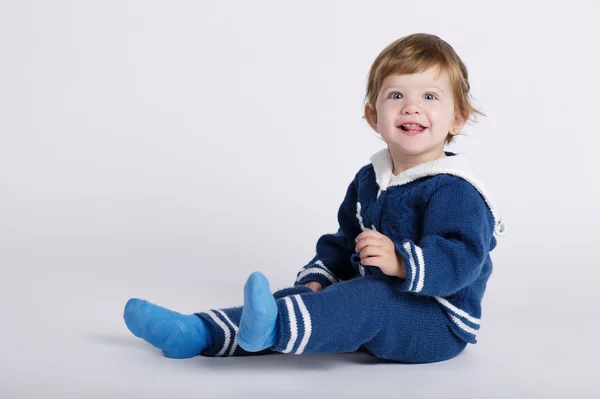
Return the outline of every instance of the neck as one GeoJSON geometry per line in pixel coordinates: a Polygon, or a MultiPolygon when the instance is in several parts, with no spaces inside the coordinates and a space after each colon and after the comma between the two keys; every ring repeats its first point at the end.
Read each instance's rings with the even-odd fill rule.
{"type": "Polygon", "coordinates": [[[392,149],[388,147],[391,156],[393,161],[393,174],[398,175],[404,171],[416,166],[420,164],[432,161],[446,157],[443,147],[442,149],[436,149],[432,151],[427,153],[423,153],[414,155],[397,152],[392,149]]]}

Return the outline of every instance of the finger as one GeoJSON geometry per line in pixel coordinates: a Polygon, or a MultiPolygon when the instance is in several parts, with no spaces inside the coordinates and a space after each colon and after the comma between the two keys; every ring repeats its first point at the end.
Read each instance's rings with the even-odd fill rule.
{"type": "Polygon", "coordinates": [[[360,252],[365,248],[369,246],[379,247],[383,247],[381,240],[373,237],[369,237],[360,241],[356,246],[356,252],[360,252]]]}
{"type": "Polygon", "coordinates": [[[371,266],[380,267],[377,265],[381,264],[382,257],[380,256],[372,256],[374,257],[370,257],[363,260],[361,258],[361,263],[366,266],[371,266]]]}
{"type": "Polygon", "coordinates": [[[371,237],[377,237],[381,235],[381,234],[376,231],[372,230],[365,230],[357,236],[356,240],[357,242],[366,238],[371,237]]]}
{"type": "Polygon", "coordinates": [[[361,260],[364,259],[371,257],[384,255],[383,254],[382,248],[373,246],[368,246],[367,248],[363,249],[360,253],[361,260]]]}
{"type": "Polygon", "coordinates": [[[362,257],[377,256],[381,254],[381,248],[376,246],[370,245],[362,249],[359,253],[362,257]]]}
{"type": "Polygon", "coordinates": [[[316,292],[317,291],[319,287],[317,283],[315,282],[308,282],[310,283],[306,283],[305,285],[314,292],[316,292]]]}
{"type": "Polygon", "coordinates": [[[369,245],[377,245],[379,240],[377,238],[373,237],[364,237],[366,238],[362,238],[358,243],[357,241],[357,248],[359,248],[359,250],[369,245]]]}

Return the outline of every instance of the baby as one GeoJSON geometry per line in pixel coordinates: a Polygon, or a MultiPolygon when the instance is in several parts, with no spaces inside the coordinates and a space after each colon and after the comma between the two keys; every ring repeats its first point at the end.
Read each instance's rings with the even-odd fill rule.
{"type": "Polygon", "coordinates": [[[323,234],[317,242],[315,257],[298,272],[294,285],[271,294],[268,280],[259,271],[250,275],[245,285],[243,306],[214,310],[185,315],[136,298],[130,299],[125,306],[124,321],[134,335],[161,349],[164,356],[171,358],[187,358],[197,356],[241,356],[274,353],[286,354],[364,352],[381,359],[407,363],[424,363],[448,360],[460,354],[469,343],[474,344],[481,322],[481,303],[492,268],[490,253],[496,246],[496,236],[504,234],[504,226],[489,193],[475,174],[465,156],[445,150],[445,145],[450,143],[476,111],[469,100],[470,86],[466,67],[450,45],[437,36],[426,34],[412,34],[396,40],[385,48],[374,61],[369,73],[364,118],[388,146],[371,156],[370,163],[360,168],[349,185],[337,214],[339,228],[335,234],[323,234]]]}

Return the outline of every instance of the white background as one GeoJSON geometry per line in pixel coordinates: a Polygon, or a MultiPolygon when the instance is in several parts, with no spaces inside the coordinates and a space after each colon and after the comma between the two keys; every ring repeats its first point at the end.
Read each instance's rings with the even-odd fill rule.
{"type": "Polygon", "coordinates": [[[487,398],[526,397],[590,397],[598,395],[599,267],[598,115],[600,88],[598,2],[548,2],[372,1],[0,1],[0,346],[0,398],[49,397],[239,397],[261,393],[263,397],[332,397],[343,396],[487,398]],[[122,318],[123,307],[129,297],[141,297],[185,313],[241,304],[244,280],[255,269],[266,273],[274,290],[292,284],[298,269],[311,259],[319,235],[337,230],[336,211],[354,174],[383,144],[361,118],[368,69],[379,52],[394,39],[415,32],[435,33],[450,43],[468,65],[475,104],[486,114],[447,150],[468,153],[492,193],[508,229],[492,256],[496,267],[486,292],[480,342],[452,361],[427,365],[376,364],[360,355],[321,355],[172,360],[128,332],[122,318]]]}

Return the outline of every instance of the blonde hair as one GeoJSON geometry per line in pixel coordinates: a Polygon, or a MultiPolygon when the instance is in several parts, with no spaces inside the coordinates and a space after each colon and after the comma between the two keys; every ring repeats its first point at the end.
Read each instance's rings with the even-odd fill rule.
{"type": "MultiPolygon", "coordinates": [[[[423,72],[431,68],[437,68],[438,74],[446,72],[448,74],[453,93],[455,108],[454,113],[460,115],[465,123],[476,114],[486,115],[474,108],[470,100],[470,85],[466,66],[450,45],[439,37],[431,34],[415,33],[398,39],[390,44],[377,56],[370,69],[366,91],[365,102],[372,109],[373,113],[377,115],[376,105],[377,97],[384,79],[391,75],[398,74],[410,74],[423,72]]],[[[454,137],[451,133],[446,138],[446,144],[452,142],[454,137]]]]}

